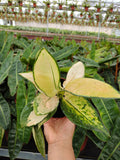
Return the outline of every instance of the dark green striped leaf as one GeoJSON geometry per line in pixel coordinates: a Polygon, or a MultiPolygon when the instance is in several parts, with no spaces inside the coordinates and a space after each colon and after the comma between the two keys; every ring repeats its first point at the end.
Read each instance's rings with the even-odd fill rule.
{"type": "Polygon", "coordinates": [[[92,133],[94,132],[88,130],[86,134],[87,137],[88,135],[89,139],[91,139],[94,144],[100,149],[101,149],[101,151],[104,146],[105,142],[102,141],[95,136],[96,135],[92,133]]]}
{"type": "Polygon", "coordinates": [[[90,54],[89,53],[90,58],[94,60],[95,56],[95,41],[93,41],[92,44],[92,46],[90,54]]]}
{"type": "Polygon", "coordinates": [[[10,69],[12,64],[13,58],[13,52],[11,51],[8,55],[7,57],[3,62],[0,69],[0,84],[3,82],[8,75],[10,69]]]}
{"type": "Polygon", "coordinates": [[[32,52],[34,45],[35,47],[35,43],[34,40],[31,44],[30,43],[28,47],[27,45],[27,47],[24,51],[22,57],[23,58],[28,59],[28,58],[32,52]]]}
{"type": "Polygon", "coordinates": [[[58,51],[53,54],[53,57],[57,60],[61,60],[68,57],[68,56],[73,55],[74,55],[76,51],[77,51],[79,47],[78,47],[68,46],[70,47],[66,47],[61,50],[58,51]]]}
{"type": "Polygon", "coordinates": [[[114,125],[114,129],[111,137],[108,142],[107,142],[100,155],[98,159],[99,160],[119,160],[120,158],[120,115],[117,119],[115,124],[114,125]]]}
{"type": "Polygon", "coordinates": [[[114,122],[119,114],[119,109],[117,103],[116,104],[115,100],[111,99],[104,99],[96,98],[92,98],[92,100],[94,104],[98,110],[100,114],[101,119],[106,128],[109,130],[114,126],[114,122]]]}
{"type": "Polygon", "coordinates": [[[9,131],[8,138],[8,147],[10,158],[10,160],[14,160],[17,156],[22,148],[23,142],[22,144],[21,139],[20,141],[17,134],[16,121],[14,120],[13,119],[11,127],[9,131]]]}
{"type": "Polygon", "coordinates": [[[0,51],[0,60],[1,62],[6,58],[8,53],[9,53],[10,48],[14,38],[13,35],[13,33],[12,32],[8,34],[8,33],[3,31],[3,32],[0,33],[0,39],[1,39],[0,43],[2,44],[1,47],[2,47],[0,51]]]}
{"type": "Polygon", "coordinates": [[[28,41],[23,38],[19,38],[21,39],[14,39],[13,44],[20,48],[25,49],[29,46],[29,45],[28,41]]]}
{"type": "Polygon", "coordinates": [[[21,113],[20,120],[20,124],[23,129],[24,126],[25,128],[27,124],[27,120],[30,114],[33,110],[33,107],[31,107],[27,105],[23,108],[23,109],[21,113]]]}
{"type": "Polygon", "coordinates": [[[0,93],[0,125],[3,129],[7,129],[9,124],[10,124],[10,110],[9,106],[7,102],[0,93]]]}
{"type": "Polygon", "coordinates": [[[86,130],[78,126],[76,126],[73,138],[73,146],[75,157],[77,158],[79,155],[81,147],[85,139],[86,135],[86,130]]]}
{"type": "Polygon", "coordinates": [[[85,63],[87,67],[97,67],[98,69],[99,65],[99,64],[93,60],[92,59],[84,58],[83,56],[77,55],[79,56],[74,56],[75,59],[79,60],[84,63],[85,63]]]}
{"type": "Polygon", "coordinates": [[[9,71],[8,78],[8,84],[10,91],[11,96],[14,96],[16,92],[16,87],[18,86],[18,82],[21,78],[18,73],[22,72],[22,65],[20,59],[20,55],[18,55],[20,54],[16,55],[13,62],[11,67],[9,71]]]}

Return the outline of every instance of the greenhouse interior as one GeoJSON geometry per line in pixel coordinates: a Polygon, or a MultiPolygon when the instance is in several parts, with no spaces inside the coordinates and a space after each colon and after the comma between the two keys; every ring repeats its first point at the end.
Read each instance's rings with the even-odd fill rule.
{"type": "Polygon", "coordinates": [[[0,0],[0,160],[57,160],[56,154],[62,159],[71,160],[120,160],[120,0],[29,0],[0,0]],[[57,143],[61,140],[62,142],[61,150],[57,151],[57,143]],[[56,145],[53,152],[49,152],[52,143],[56,145]],[[71,148],[67,143],[70,136],[71,148]],[[68,158],[73,156],[73,159],[68,158]]]}

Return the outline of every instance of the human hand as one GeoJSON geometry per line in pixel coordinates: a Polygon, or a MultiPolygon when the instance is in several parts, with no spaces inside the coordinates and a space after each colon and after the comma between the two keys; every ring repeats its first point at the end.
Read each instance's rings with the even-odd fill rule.
{"type": "Polygon", "coordinates": [[[72,143],[72,138],[74,133],[75,127],[75,126],[68,118],[64,117],[62,118],[52,118],[45,123],[44,126],[44,130],[45,136],[47,140],[48,144],[58,143],[59,142],[63,142],[63,141],[67,143],[72,143]]]}
{"type": "Polygon", "coordinates": [[[75,160],[74,152],[72,146],[72,138],[74,133],[75,127],[75,126],[70,120],[65,117],[61,118],[52,118],[45,123],[44,126],[44,132],[46,139],[48,143],[48,160],[66,160],[75,160]]]}

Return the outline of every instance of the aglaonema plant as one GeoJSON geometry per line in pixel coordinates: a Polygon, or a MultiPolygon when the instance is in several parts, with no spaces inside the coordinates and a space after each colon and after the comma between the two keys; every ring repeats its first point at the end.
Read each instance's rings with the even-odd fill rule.
{"type": "Polygon", "coordinates": [[[89,78],[84,78],[84,65],[82,62],[78,62],[72,66],[69,70],[67,74],[66,79],[62,85],[60,79],[60,75],[59,68],[56,61],[46,49],[42,49],[39,53],[37,58],[34,64],[33,71],[22,73],[20,73],[21,76],[27,79],[33,83],[37,89],[38,93],[32,103],[32,107],[25,106],[22,112],[20,118],[20,122],[22,127],[32,127],[32,131],[35,142],[38,149],[44,157],[45,155],[45,148],[44,137],[41,128],[42,124],[43,124],[54,115],[59,105],[67,118],[77,125],[85,129],[90,130],[99,138],[100,133],[104,138],[102,139],[106,140],[111,136],[108,130],[100,120],[98,112],[90,102],[87,98],[92,98],[99,97],[97,98],[116,99],[120,99],[120,93],[110,85],[104,82],[95,79],[89,78]]]}

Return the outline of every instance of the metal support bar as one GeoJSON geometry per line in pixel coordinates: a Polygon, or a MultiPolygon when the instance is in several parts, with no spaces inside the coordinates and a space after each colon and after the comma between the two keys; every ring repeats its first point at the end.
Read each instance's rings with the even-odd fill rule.
{"type": "MultiPolygon", "coordinates": [[[[30,160],[45,160],[41,155],[40,153],[36,153],[23,151],[20,151],[19,156],[18,154],[17,159],[30,160]]],[[[5,149],[1,148],[0,151],[0,157],[9,157],[8,149],[5,149]]],[[[87,160],[89,159],[84,159],[78,158],[75,160],[87,160]]],[[[48,157],[46,154],[46,160],[48,159],[48,157]]]]}
{"type": "Polygon", "coordinates": [[[98,37],[98,41],[100,38],[100,34],[101,22],[99,20],[99,26],[98,37]]]}
{"type": "Polygon", "coordinates": [[[47,13],[47,35],[48,37],[49,27],[48,29],[49,25],[49,10],[47,13]]]}

